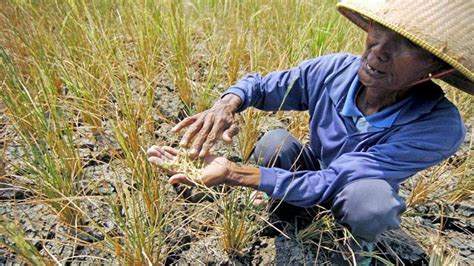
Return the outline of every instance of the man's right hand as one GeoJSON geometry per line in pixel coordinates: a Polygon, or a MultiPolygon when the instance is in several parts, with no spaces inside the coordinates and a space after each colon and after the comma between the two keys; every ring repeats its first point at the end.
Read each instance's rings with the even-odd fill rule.
{"type": "Polygon", "coordinates": [[[232,138],[237,134],[238,130],[236,123],[235,125],[234,115],[241,101],[239,96],[232,94],[227,94],[213,105],[210,109],[185,119],[178,123],[172,130],[174,133],[178,132],[184,128],[188,128],[184,134],[182,139],[180,142],[180,146],[190,148],[189,154],[192,158],[198,156],[202,158],[207,155],[212,147],[220,137],[228,144],[232,143],[232,138]]]}

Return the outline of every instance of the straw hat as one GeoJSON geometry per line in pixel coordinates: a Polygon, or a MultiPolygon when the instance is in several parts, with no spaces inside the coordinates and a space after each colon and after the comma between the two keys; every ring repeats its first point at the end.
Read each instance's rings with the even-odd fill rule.
{"type": "Polygon", "coordinates": [[[446,82],[469,93],[474,95],[474,1],[470,0],[342,0],[337,6],[338,11],[367,32],[369,19],[374,21],[398,33],[433,54],[453,67],[456,71],[440,78],[446,82]]]}

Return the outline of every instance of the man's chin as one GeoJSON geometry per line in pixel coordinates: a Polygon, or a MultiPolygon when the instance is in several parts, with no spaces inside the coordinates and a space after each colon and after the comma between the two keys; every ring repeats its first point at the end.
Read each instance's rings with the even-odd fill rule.
{"type": "Polygon", "coordinates": [[[376,87],[382,85],[379,80],[376,80],[369,76],[365,73],[364,72],[359,70],[359,74],[358,72],[360,82],[366,87],[376,87]]]}

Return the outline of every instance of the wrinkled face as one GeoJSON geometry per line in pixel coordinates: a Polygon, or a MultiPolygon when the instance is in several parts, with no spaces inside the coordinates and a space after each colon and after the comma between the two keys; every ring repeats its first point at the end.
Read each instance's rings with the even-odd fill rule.
{"type": "Polygon", "coordinates": [[[441,67],[442,63],[433,56],[397,33],[386,28],[374,22],[369,28],[366,44],[366,49],[362,56],[361,66],[358,73],[361,81],[365,86],[390,91],[399,91],[408,89],[415,82],[425,77],[430,73],[437,70],[441,67]]]}

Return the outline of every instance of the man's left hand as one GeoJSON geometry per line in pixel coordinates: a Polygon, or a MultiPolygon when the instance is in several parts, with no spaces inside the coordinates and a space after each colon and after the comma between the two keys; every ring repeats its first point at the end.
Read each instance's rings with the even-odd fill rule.
{"type": "Polygon", "coordinates": [[[208,155],[203,158],[205,165],[200,172],[199,176],[189,176],[189,173],[179,172],[179,169],[172,169],[169,167],[170,163],[179,155],[179,151],[169,146],[153,146],[147,150],[149,162],[165,170],[171,176],[169,180],[170,184],[184,184],[193,186],[197,183],[210,187],[216,185],[228,183],[228,177],[230,173],[231,163],[230,161],[223,157],[208,155]]]}

